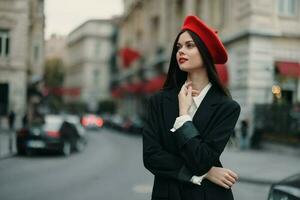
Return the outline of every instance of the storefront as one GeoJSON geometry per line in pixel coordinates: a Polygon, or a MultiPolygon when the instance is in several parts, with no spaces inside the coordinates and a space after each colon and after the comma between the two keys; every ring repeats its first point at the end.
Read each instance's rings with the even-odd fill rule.
{"type": "Polygon", "coordinates": [[[299,89],[300,89],[299,83],[300,85],[299,77],[300,79],[300,63],[296,62],[284,61],[279,61],[275,62],[275,83],[273,87],[272,86],[273,99],[273,103],[286,104],[294,104],[299,102],[300,93],[299,89]]]}

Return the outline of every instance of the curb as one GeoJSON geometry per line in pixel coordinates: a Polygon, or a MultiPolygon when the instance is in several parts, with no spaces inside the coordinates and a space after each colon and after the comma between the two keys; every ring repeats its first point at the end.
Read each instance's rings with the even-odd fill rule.
{"type": "Polygon", "coordinates": [[[17,153],[10,153],[12,154],[8,154],[6,155],[0,156],[0,161],[3,160],[13,157],[17,155],[17,153]]]}

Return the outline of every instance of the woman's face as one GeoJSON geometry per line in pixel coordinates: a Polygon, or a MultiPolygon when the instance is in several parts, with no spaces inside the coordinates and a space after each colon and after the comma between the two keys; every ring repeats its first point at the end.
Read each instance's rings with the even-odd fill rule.
{"type": "Polygon", "coordinates": [[[202,68],[203,64],[203,61],[199,51],[195,44],[195,43],[190,35],[187,31],[184,31],[179,37],[177,44],[177,50],[176,57],[179,68],[183,71],[189,72],[198,69],[202,68]]]}

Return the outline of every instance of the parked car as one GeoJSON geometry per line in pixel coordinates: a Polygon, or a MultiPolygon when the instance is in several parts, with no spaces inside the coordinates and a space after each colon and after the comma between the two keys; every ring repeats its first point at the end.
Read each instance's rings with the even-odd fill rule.
{"type": "Polygon", "coordinates": [[[104,122],[102,118],[101,117],[94,114],[87,114],[83,116],[81,120],[81,124],[84,125],[82,126],[88,129],[97,129],[103,127],[104,122]]]}
{"type": "Polygon", "coordinates": [[[268,200],[300,200],[300,174],[296,174],[276,183],[271,186],[268,197],[268,200]]]}
{"type": "Polygon", "coordinates": [[[83,128],[81,127],[79,118],[74,116],[47,115],[45,118],[44,123],[33,124],[27,127],[18,130],[16,135],[17,139],[17,150],[18,154],[23,155],[30,153],[30,152],[42,150],[45,151],[54,151],[59,152],[66,156],[70,155],[73,150],[78,152],[83,150],[86,144],[85,133],[83,128]]]}
{"type": "Polygon", "coordinates": [[[119,131],[123,131],[123,122],[124,120],[120,115],[116,114],[114,116],[113,114],[111,118],[110,119],[110,124],[111,128],[112,128],[119,131]]]}
{"type": "Polygon", "coordinates": [[[123,124],[123,130],[127,132],[137,134],[141,134],[142,129],[143,125],[143,123],[141,119],[139,117],[135,116],[130,118],[129,117],[124,119],[123,124]]]}

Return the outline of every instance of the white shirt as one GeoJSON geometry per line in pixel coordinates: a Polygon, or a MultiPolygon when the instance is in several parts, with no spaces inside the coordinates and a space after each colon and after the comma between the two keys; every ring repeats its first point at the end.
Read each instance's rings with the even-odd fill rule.
{"type": "MultiPolygon", "coordinates": [[[[198,96],[193,97],[193,102],[191,106],[188,111],[188,114],[177,117],[174,124],[172,129],[169,131],[174,132],[179,128],[186,122],[188,121],[192,121],[192,119],[194,116],[197,110],[207,93],[211,87],[212,86],[211,83],[208,83],[202,90],[198,96]]],[[[201,185],[201,183],[206,174],[205,174],[201,176],[193,176],[190,181],[194,183],[194,184],[201,185]]]]}

